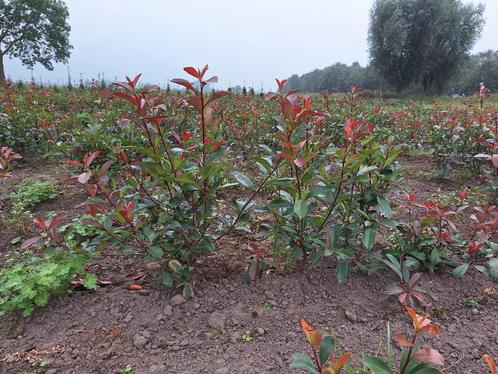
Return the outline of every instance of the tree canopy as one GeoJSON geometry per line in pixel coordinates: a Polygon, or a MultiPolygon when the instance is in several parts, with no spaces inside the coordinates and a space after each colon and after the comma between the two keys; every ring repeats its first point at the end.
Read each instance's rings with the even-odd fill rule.
{"type": "Polygon", "coordinates": [[[32,68],[37,62],[49,70],[53,69],[52,62],[66,62],[70,55],[71,46],[69,42],[70,27],[67,22],[69,14],[67,7],[63,1],[57,0],[0,0],[0,80],[6,79],[3,62],[3,56],[18,58],[26,66],[32,68]]]}
{"type": "Polygon", "coordinates": [[[347,92],[354,86],[372,90],[382,89],[383,85],[383,81],[371,66],[363,67],[356,62],[348,66],[342,63],[336,63],[323,69],[316,69],[313,71],[299,76],[295,74],[289,78],[286,87],[289,89],[299,89],[306,92],[332,91],[333,92],[347,92]]]}
{"type": "Polygon", "coordinates": [[[483,19],[484,5],[463,4],[461,0],[376,0],[370,14],[369,45],[372,66],[398,91],[406,88],[415,83],[421,83],[425,91],[435,88],[440,91],[465,61],[469,52],[480,34],[484,23],[483,19]]]}
{"type": "Polygon", "coordinates": [[[480,84],[482,83],[492,91],[490,92],[498,92],[498,51],[489,50],[470,56],[470,57],[463,66],[458,75],[451,81],[451,91],[455,93],[472,94],[478,90],[480,84]]]}

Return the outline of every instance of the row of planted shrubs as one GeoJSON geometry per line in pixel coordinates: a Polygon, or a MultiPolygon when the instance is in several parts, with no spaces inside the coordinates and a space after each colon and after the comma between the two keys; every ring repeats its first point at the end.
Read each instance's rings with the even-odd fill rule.
{"type": "MultiPolygon", "coordinates": [[[[191,296],[196,279],[194,270],[199,259],[216,249],[227,235],[249,235],[251,255],[248,266],[248,276],[254,280],[271,262],[275,254],[317,264],[328,256],[337,260],[336,273],[339,281],[345,281],[352,268],[356,268],[366,275],[382,267],[392,270],[400,280],[385,292],[397,296],[403,304],[421,298],[417,286],[421,270],[435,271],[450,265],[456,278],[463,276],[471,266],[495,279],[498,275],[495,238],[498,216],[494,206],[469,206],[465,190],[453,201],[420,201],[408,191],[400,208],[404,210],[403,219],[395,217],[388,193],[400,177],[397,159],[403,150],[399,137],[411,131],[382,125],[385,114],[375,106],[366,111],[360,90],[356,89],[337,102],[326,95],[321,99],[328,111],[317,109],[309,97],[301,97],[294,91],[285,91],[285,81],[277,81],[278,91],[266,95],[261,115],[264,119],[264,136],[259,133],[257,109],[244,114],[244,123],[264,141],[248,153],[235,142],[253,142],[233,121],[234,108],[223,109],[229,93],[222,91],[210,91],[206,87],[218,78],[206,78],[207,66],[202,69],[184,68],[196,80],[174,79],[186,92],[166,95],[156,87],[139,88],[139,76],[116,85],[117,89],[111,93],[94,93],[96,116],[114,130],[106,130],[106,136],[85,142],[83,125],[61,126],[41,120],[38,132],[48,148],[64,156],[75,175],[74,179],[87,193],[85,224],[93,227],[99,233],[90,239],[72,235],[70,241],[60,229],[65,217],[39,218],[35,221],[42,234],[23,242],[22,249],[43,248],[54,253],[64,252],[89,259],[106,245],[160,263],[159,283],[169,287],[182,287],[185,296],[191,296]],[[234,197],[230,207],[221,207],[224,201],[219,195],[225,190],[234,197]],[[472,225],[471,235],[460,235],[457,226],[462,222],[472,225]],[[380,237],[390,239],[387,246],[379,246],[380,237]],[[259,215],[266,217],[260,225],[253,219],[259,215]],[[235,170],[232,161],[250,173],[235,170]]],[[[30,313],[34,306],[46,303],[47,297],[34,298],[35,290],[24,287],[24,281],[4,282],[0,304],[3,310],[20,308],[30,313]],[[12,301],[17,295],[22,302],[12,301]]],[[[17,156],[4,147],[4,174],[17,156]]],[[[487,92],[481,91],[477,110],[483,111],[487,92]]],[[[85,274],[87,287],[95,287],[96,278],[85,274]]],[[[2,277],[9,278],[10,269],[3,269],[2,277]]],[[[84,272],[70,267],[69,274],[84,272]]]]}

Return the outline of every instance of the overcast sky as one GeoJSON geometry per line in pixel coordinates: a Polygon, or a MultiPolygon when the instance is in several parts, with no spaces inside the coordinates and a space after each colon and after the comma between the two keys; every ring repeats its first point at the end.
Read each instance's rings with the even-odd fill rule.
{"type": "MultiPolygon", "coordinates": [[[[363,65],[368,62],[367,37],[369,13],[373,0],[211,0],[207,1],[199,0],[66,0],[70,13],[71,43],[74,47],[69,65],[73,80],[79,80],[80,72],[84,79],[96,78],[98,73],[104,73],[107,81],[142,72],[144,81],[165,85],[168,79],[185,76],[182,66],[202,66],[208,62],[211,72],[220,78],[218,89],[237,84],[252,86],[259,90],[263,82],[265,90],[273,87],[273,77],[285,78],[294,73],[300,74],[338,62],[350,63],[357,61],[363,65]]],[[[486,5],[486,25],[474,51],[498,49],[498,0],[464,0],[486,5]]],[[[67,66],[58,65],[52,73],[37,65],[33,72],[35,79],[59,83],[67,82],[67,66]]],[[[12,79],[31,79],[31,72],[23,68],[18,61],[6,59],[6,74],[12,79]]]]}

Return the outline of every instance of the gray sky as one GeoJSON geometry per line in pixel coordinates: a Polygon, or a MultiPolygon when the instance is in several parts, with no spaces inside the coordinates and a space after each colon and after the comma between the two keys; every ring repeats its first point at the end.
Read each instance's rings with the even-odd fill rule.
{"type": "MultiPolygon", "coordinates": [[[[143,74],[143,81],[165,85],[168,79],[185,76],[181,67],[192,65],[196,67],[209,63],[211,73],[220,77],[218,89],[237,84],[254,85],[258,91],[264,83],[265,89],[274,88],[273,77],[284,78],[294,73],[300,74],[338,62],[350,63],[357,61],[363,65],[368,62],[367,44],[368,16],[373,0],[212,0],[208,1],[198,0],[66,0],[70,12],[71,42],[74,47],[69,64],[73,79],[78,80],[81,72],[85,80],[103,72],[108,80],[121,79],[126,75],[143,74]]],[[[483,33],[474,50],[498,49],[498,0],[464,0],[486,5],[486,23],[483,33]]],[[[58,65],[52,73],[38,66],[33,70],[34,79],[61,83],[67,81],[67,67],[58,65]]],[[[6,59],[6,74],[14,80],[31,78],[31,72],[23,68],[18,61],[6,59]]]]}

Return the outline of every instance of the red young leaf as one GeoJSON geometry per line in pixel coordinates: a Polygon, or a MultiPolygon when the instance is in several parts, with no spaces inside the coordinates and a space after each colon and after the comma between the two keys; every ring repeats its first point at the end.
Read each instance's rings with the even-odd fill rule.
{"type": "Polygon", "coordinates": [[[207,102],[208,104],[215,101],[216,100],[224,96],[230,95],[230,93],[226,91],[216,91],[210,96],[207,102]]]}
{"type": "Polygon", "coordinates": [[[394,338],[398,344],[402,347],[407,348],[409,348],[413,346],[413,343],[409,340],[403,335],[398,333],[397,332],[394,336],[394,338]]]}
{"type": "Polygon", "coordinates": [[[137,96],[136,95],[132,95],[122,92],[121,92],[118,91],[114,93],[114,96],[122,98],[130,102],[131,103],[136,106],[139,106],[140,102],[137,96]]]}
{"type": "Polygon", "coordinates": [[[140,72],[138,75],[137,74],[133,80],[130,80],[129,76],[125,78],[128,80],[130,86],[134,89],[136,86],[142,74],[140,72]]]}
{"type": "Polygon", "coordinates": [[[217,83],[218,81],[218,77],[216,76],[214,76],[212,77],[207,80],[206,79],[206,83],[217,83]]]}
{"type": "Polygon", "coordinates": [[[97,193],[98,189],[98,186],[96,184],[86,185],[86,190],[91,197],[95,197],[97,193]]]}
{"type": "Polygon", "coordinates": [[[422,275],[421,273],[417,273],[413,274],[408,283],[408,286],[410,289],[414,287],[418,282],[421,279],[422,275]]]}
{"type": "Polygon", "coordinates": [[[184,79],[180,79],[176,78],[178,79],[172,79],[171,82],[183,86],[188,89],[194,91],[194,86],[188,81],[184,79]]]}
{"type": "Polygon", "coordinates": [[[304,168],[306,164],[306,160],[305,162],[304,158],[298,158],[294,160],[294,164],[298,167],[300,168],[304,168]]]}
{"type": "Polygon", "coordinates": [[[78,176],[77,179],[80,184],[86,184],[90,179],[92,175],[92,172],[90,171],[83,173],[78,176]]]}
{"type": "Polygon", "coordinates": [[[407,292],[402,292],[398,297],[399,300],[402,305],[406,305],[409,299],[410,294],[407,292]]]}
{"type": "Polygon", "coordinates": [[[346,140],[352,140],[353,136],[353,129],[357,127],[357,123],[355,119],[350,119],[345,122],[343,132],[344,132],[344,136],[346,140]]]}
{"type": "Polygon", "coordinates": [[[287,81],[286,79],[283,80],[275,79],[277,83],[279,91],[281,91],[284,87],[287,81]]]}
{"type": "Polygon", "coordinates": [[[57,227],[66,217],[64,213],[59,213],[58,215],[51,219],[47,221],[49,231],[57,227]]]}
{"type": "Polygon", "coordinates": [[[112,160],[108,160],[100,167],[97,173],[97,176],[103,176],[109,169],[113,164],[115,162],[112,160]]]}
{"type": "Polygon", "coordinates": [[[440,332],[440,327],[435,325],[430,324],[426,326],[425,326],[420,329],[420,331],[428,333],[435,335],[439,334],[440,332]]]}
{"type": "Polygon", "coordinates": [[[21,245],[21,250],[27,249],[28,248],[32,246],[38,242],[41,238],[40,236],[36,236],[36,237],[31,238],[24,241],[23,242],[21,245]]]}
{"type": "Polygon", "coordinates": [[[220,140],[215,143],[215,144],[211,146],[210,150],[211,152],[215,152],[216,150],[220,148],[223,143],[223,142],[224,141],[220,140]]]}
{"type": "Polygon", "coordinates": [[[333,372],[338,374],[341,370],[350,357],[351,355],[351,353],[350,352],[346,352],[334,363],[333,368],[333,372]]]}
{"type": "Polygon", "coordinates": [[[190,96],[187,101],[193,106],[194,106],[200,114],[202,111],[202,104],[201,100],[199,96],[190,96]]]}
{"type": "Polygon", "coordinates": [[[483,357],[484,360],[488,366],[490,371],[490,374],[497,374],[497,368],[496,364],[494,360],[490,355],[486,354],[484,354],[483,357]]]}
{"type": "Polygon", "coordinates": [[[83,167],[83,166],[84,165],[79,162],[71,160],[64,162],[69,165],[83,167]]]}
{"type": "Polygon", "coordinates": [[[94,152],[85,154],[83,161],[84,166],[88,168],[92,163],[101,153],[101,151],[96,151],[94,152]]]}
{"type": "Polygon", "coordinates": [[[208,64],[206,64],[200,73],[200,78],[202,79],[207,71],[208,69],[208,64]]]}
{"type": "Polygon", "coordinates": [[[436,365],[443,365],[444,363],[444,357],[437,351],[431,348],[422,348],[415,353],[415,357],[420,361],[424,363],[428,363],[436,365]]]}
{"type": "Polygon", "coordinates": [[[200,76],[198,70],[193,67],[185,67],[183,70],[192,76],[196,78],[199,78],[200,76]]]}
{"type": "Polygon", "coordinates": [[[123,161],[124,163],[128,163],[128,158],[126,152],[123,150],[119,150],[118,155],[122,162],[123,161]]]}
{"type": "Polygon", "coordinates": [[[42,230],[45,231],[47,227],[46,226],[44,221],[40,218],[35,218],[34,220],[33,218],[33,222],[42,230]]]}

